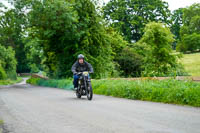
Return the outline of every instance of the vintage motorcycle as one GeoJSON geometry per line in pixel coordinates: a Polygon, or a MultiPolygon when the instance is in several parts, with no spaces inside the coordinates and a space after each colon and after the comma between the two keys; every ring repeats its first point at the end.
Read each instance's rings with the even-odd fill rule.
{"type": "Polygon", "coordinates": [[[91,83],[91,80],[89,76],[89,72],[79,72],[78,75],[79,75],[78,86],[76,93],[77,98],[81,98],[81,96],[87,96],[88,101],[89,100],[92,100],[93,96],[93,91],[91,83]]]}

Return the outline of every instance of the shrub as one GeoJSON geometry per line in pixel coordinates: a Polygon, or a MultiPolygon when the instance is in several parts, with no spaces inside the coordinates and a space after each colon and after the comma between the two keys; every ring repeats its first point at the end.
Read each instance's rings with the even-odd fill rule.
{"type": "Polygon", "coordinates": [[[37,78],[31,78],[27,80],[27,83],[35,85],[43,86],[48,87],[60,88],[65,89],[71,89],[73,88],[72,81],[71,79],[66,79],[58,80],[52,79],[48,80],[37,78]]]}
{"type": "Polygon", "coordinates": [[[30,84],[37,85],[38,85],[39,80],[42,80],[39,78],[31,78],[26,81],[26,82],[30,84]]]}
{"type": "Polygon", "coordinates": [[[7,77],[6,73],[2,67],[1,66],[0,64],[0,80],[5,80],[7,77]]]}
{"type": "Polygon", "coordinates": [[[169,103],[180,104],[195,106],[196,106],[200,107],[200,83],[196,83],[191,81],[179,81],[171,79],[169,80],[165,80],[161,81],[155,80],[139,80],[135,81],[119,80],[93,80],[92,84],[94,89],[94,93],[99,94],[110,96],[125,98],[136,100],[141,100],[159,102],[169,103]]]}
{"type": "Polygon", "coordinates": [[[172,44],[174,40],[173,38],[173,34],[171,33],[169,28],[165,25],[161,23],[152,22],[148,24],[147,24],[144,31],[146,31],[145,32],[142,38],[139,42],[139,44],[147,45],[146,46],[148,50],[148,51],[145,52],[145,56],[144,61],[145,63],[143,67],[144,67],[143,76],[169,76],[173,74],[176,70],[178,65],[177,60],[177,56],[172,54],[172,49],[171,44],[172,44]]]}
{"type": "Polygon", "coordinates": [[[182,41],[179,43],[177,47],[177,51],[184,52],[189,51],[193,52],[199,49],[200,49],[200,34],[194,33],[190,35],[187,35],[187,34],[182,37],[182,41]]]}
{"type": "Polygon", "coordinates": [[[183,16],[183,25],[182,25],[180,30],[181,40],[179,44],[178,45],[177,50],[183,52],[188,52],[186,51],[194,52],[200,49],[200,3],[196,3],[184,9],[183,16]]]}
{"type": "Polygon", "coordinates": [[[20,78],[17,78],[17,80],[5,79],[7,80],[0,80],[0,85],[10,85],[18,83],[22,81],[22,78],[18,77],[20,78]]]}
{"type": "Polygon", "coordinates": [[[125,47],[117,57],[115,60],[116,60],[116,61],[120,66],[120,70],[122,70],[122,76],[127,77],[139,77],[141,76],[143,61],[144,63],[143,58],[143,56],[139,55],[133,48],[127,47],[126,48],[125,47]]]}
{"type": "Polygon", "coordinates": [[[6,48],[5,47],[0,45],[0,57],[1,61],[0,64],[5,71],[7,75],[7,78],[16,80],[17,78],[16,72],[16,68],[17,62],[15,58],[15,54],[14,50],[10,47],[6,48]]]}

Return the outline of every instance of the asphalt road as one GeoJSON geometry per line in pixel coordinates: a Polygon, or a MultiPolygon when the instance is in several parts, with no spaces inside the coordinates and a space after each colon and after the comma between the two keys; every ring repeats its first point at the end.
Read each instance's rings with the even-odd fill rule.
{"type": "Polygon", "coordinates": [[[187,107],[165,104],[148,102],[129,100],[117,98],[95,95],[93,100],[89,101],[85,98],[81,99],[77,99],[74,92],[59,89],[33,86],[24,83],[11,86],[0,86],[0,116],[4,121],[9,133],[200,133],[200,108],[187,107]]]}

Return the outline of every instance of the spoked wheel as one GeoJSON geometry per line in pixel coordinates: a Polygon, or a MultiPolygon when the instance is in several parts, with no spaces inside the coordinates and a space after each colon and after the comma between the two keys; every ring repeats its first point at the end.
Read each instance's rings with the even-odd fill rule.
{"type": "Polygon", "coordinates": [[[76,94],[77,98],[81,98],[81,94],[78,92],[76,92],[76,94]]]}
{"type": "Polygon", "coordinates": [[[81,94],[79,90],[80,87],[79,86],[77,91],[76,89],[76,94],[77,98],[81,98],[81,94]]]}
{"type": "Polygon", "coordinates": [[[93,96],[93,90],[91,84],[91,82],[88,86],[87,97],[88,100],[92,100],[93,96]]]}

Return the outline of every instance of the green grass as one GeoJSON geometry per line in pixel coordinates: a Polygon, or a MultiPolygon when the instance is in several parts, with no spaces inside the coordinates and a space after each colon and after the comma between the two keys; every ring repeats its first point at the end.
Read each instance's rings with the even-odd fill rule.
{"type": "Polygon", "coordinates": [[[4,123],[3,120],[0,120],[0,133],[3,133],[3,131],[2,127],[4,123]]]}
{"type": "Polygon", "coordinates": [[[192,54],[184,54],[182,60],[181,58],[182,65],[183,63],[185,70],[190,74],[188,75],[195,76],[200,76],[200,53],[196,53],[192,54]]]}
{"type": "Polygon", "coordinates": [[[117,97],[130,99],[137,100],[151,101],[156,102],[160,102],[178,104],[195,106],[200,107],[200,83],[198,83],[190,81],[179,81],[172,79],[168,80],[164,80],[160,81],[156,80],[139,80],[135,81],[119,80],[94,80],[92,84],[94,89],[94,93],[104,95],[117,97]]]}
{"type": "Polygon", "coordinates": [[[9,85],[21,82],[22,80],[22,78],[20,77],[18,77],[17,80],[9,80],[11,79],[5,80],[0,80],[0,85],[9,85]]]}
{"type": "MultiPolygon", "coordinates": [[[[131,99],[136,100],[140,100],[158,102],[169,103],[187,105],[193,106],[200,107],[200,83],[198,83],[190,81],[178,81],[173,79],[160,81],[158,80],[146,80],[128,81],[124,79],[114,80],[110,80],[106,79],[108,80],[92,80],[92,84],[94,92],[94,93],[102,95],[112,96],[117,97],[131,99]]],[[[73,88],[71,79],[59,80],[47,80],[36,78],[32,78],[27,81],[27,82],[31,84],[43,86],[53,87],[67,89],[71,89],[73,88]]]]}
{"type": "Polygon", "coordinates": [[[0,125],[3,125],[4,124],[3,120],[0,120],[0,125]]]}
{"type": "Polygon", "coordinates": [[[37,78],[29,78],[31,79],[27,80],[27,83],[35,85],[43,86],[47,87],[51,87],[64,89],[71,90],[73,88],[72,81],[71,79],[66,79],[58,80],[52,79],[48,80],[37,78]]]}

